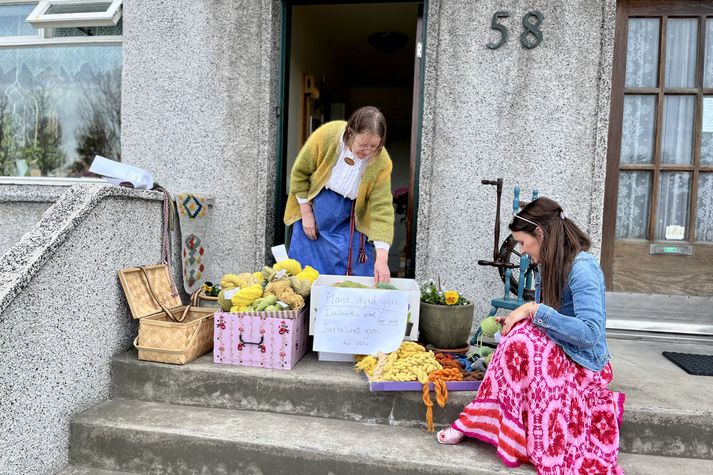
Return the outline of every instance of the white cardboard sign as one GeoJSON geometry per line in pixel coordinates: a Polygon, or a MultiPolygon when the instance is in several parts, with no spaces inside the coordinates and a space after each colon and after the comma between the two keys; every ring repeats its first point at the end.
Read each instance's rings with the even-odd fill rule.
{"type": "Polygon", "coordinates": [[[404,291],[386,291],[382,290],[329,287],[321,293],[317,307],[313,349],[322,352],[357,354],[374,354],[380,351],[391,352],[396,350],[404,338],[407,320],[409,295],[404,291]]]}

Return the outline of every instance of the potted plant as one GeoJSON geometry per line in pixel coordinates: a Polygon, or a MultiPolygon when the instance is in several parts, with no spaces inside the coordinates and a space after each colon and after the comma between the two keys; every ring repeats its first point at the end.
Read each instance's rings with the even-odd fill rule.
{"type": "Polygon", "coordinates": [[[419,325],[423,340],[439,349],[460,349],[468,346],[468,340],[471,330],[473,318],[473,303],[454,290],[443,291],[440,286],[440,281],[437,285],[432,279],[420,287],[421,295],[419,325]]]}

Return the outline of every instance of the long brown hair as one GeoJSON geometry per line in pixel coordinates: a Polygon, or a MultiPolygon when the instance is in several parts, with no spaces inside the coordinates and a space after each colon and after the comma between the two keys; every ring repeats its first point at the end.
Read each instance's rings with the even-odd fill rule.
{"type": "Polygon", "coordinates": [[[380,153],[384,146],[387,131],[385,118],[383,114],[378,108],[371,106],[365,106],[356,110],[350,117],[347,123],[343,136],[343,140],[346,145],[351,148],[354,136],[358,134],[371,133],[379,137],[381,142],[371,155],[375,156],[380,153]]]}
{"type": "Polygon", "coordinates": [[[526,205],[517,215],[509,226],[509,230],[524,232],[537,238],[536,230],[538,226],[542,231],[542,238],[540,246],[540,258],[542,283],[542,299],[544,303],[556,309],[560,308],[562,301],[562,296],[574,259],[579,252],[589,250],[591,243],[590,238],[569,218],[565,214],[561,206],[555,201],[545,197],[541,197],[526,205]]]}

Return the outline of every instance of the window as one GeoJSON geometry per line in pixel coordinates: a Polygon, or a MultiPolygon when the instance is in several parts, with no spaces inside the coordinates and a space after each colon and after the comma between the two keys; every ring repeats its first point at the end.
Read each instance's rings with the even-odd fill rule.
{"type": "MultiPolygon", "coordinates": [[[[35,29],[24,21],[37,5],[36,2],[9,2],[0,0],[0,176],[65,177],[80,177],[89,175],[87,170],[94,156],[98,154],[114,160],[121,160],[120,133],[121,76],[122,56],[122,22],[112,26],[69,26],[35,29]]],[[[49,2],[55,4],[68,2],[49,2]]]]}
{"type": "Polygon", "coordinates": [[[616,226],[615,235],[617,239],[639,239],[653,241],[713,242],[713,126],[713,95],[709,95],[713,82],[713,17],[658,16],[654,17],[629,17],[628,28],[620,153],[616,226]]]}
{"type": "Polygon", "coordinates": [[[27,19],[28,23],[37,28],[70,27],[115,26],[122,16],[122,0],[109,0],[105,1],[89,0],[41,0],[29,15],[27,19]]]}

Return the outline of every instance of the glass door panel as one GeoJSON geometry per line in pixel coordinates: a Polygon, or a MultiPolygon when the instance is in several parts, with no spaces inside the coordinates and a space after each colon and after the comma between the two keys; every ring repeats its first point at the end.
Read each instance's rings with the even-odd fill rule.
{"type": "Polygon", "coordinates": [[[660,20],[644,18],[629,19],[626,72],[625,87],[657,87],[660,20]]]}

